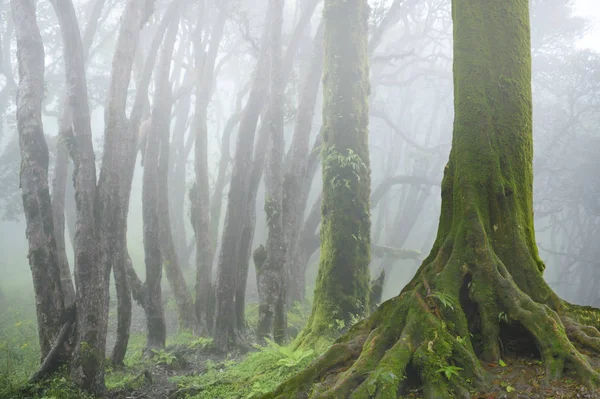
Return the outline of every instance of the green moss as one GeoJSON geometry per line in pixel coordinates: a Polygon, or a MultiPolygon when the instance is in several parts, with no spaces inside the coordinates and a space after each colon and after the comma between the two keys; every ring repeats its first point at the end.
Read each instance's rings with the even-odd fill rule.
{"type": "Polygon", "coordinates": [[[348,2],[340,0],[326,0],[323,14],[325,25],[325,58],[323,80],[324,99],[323,112],[323,190],[321,236],[321,256],[314,297],[312,313],[307,326],[300,338],[299,345],[324,347],[329,344],[340,328],[331,328],[331,323],[344,330],[356,316],[361,316],[369,309],[370,217],[370,170],[368,140],[368,106],[367,99],[370,89],[368,76],[369,72],[367,52],[367,21],[369,12],[367,2],[348,2]],[[355,27],[349,31],[348,26],[355,27]]]}

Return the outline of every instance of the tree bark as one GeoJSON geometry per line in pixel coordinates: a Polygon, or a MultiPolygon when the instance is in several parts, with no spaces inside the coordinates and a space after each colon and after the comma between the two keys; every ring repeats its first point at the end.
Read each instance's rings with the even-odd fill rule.
{"type": "MultiPolygon", "coordinates": [[[[19,80],[17,96],[17,126],[21,156],[20,185],[26,222],[26,234],[29,244],[28,257],[33,279],[39,340],[42,360],[46,357],[59,334],[62,325],[61,318],[65,310],[58,256],[56,246],[48,181],[48,167],[49,157],[42,124],[42,106],[44,75],[44,47],[36,19],[36,10],[34,1],[12,0],[11,5],[17,42],[17,57],[19,65],[19,80]]],[[[68,351],[64,347],[64,354],[68,356],[68,351]]]]}
{"type": "Polygon", "coordinates": [[[539,259],[533,226],[532,185],[532,149],[531,62],[528,2],[523,0],[504,2],[481,2],[474,0],[453,0],[455,117],[452,149],[442,184],[442,206],[437,238],[430,254],[401,294],[381,305],[373,316],[358,324],[309,367],[264,398],[288,398],[311,389],[310,397],[395,397],[408,386],[408,369],[417,370],[425,399],[471,397],[470,391],[485,390],[492,381],[477,357],[496,362],[501,356],[500,342],[509,339],[510,334],[530,339],[539,351],[548,381],[559,378],[568,365],[586,386],[597,387],[600,377],[575,345],[600,353],[598,324],[586,325],[599,316],[600,310],[570,304],[558,298],[542,278],[544,263],[539,259]],[[439,370],[451,366],[458,367],[458,374],[448,379],[439,370]]]}
{"type": "MultiPolygon", "coordinates": [[[[54,226],[57,245],[57,249],[61,270],[61,276],[66,306],[75,302],[75,292],[71,275],[66,251],[65,234],[65,200],[69,158],[67,143],[68,138],[73,135],[72,126],[72,115],[66,97],[63,101],[63,111],[58,123],[59,127],[57,148],[51,196],[52,200],[54,226]]],[[[84,53],[84,61],[86,61],[94,37],[104,4],[106,0],[95,0],[83,34],[82,44],[84,53]]],[[[73,239],[72,241],[73,247],[75,247],[73,239]]]]}
{"type": "Polygon", "coordinates": [[[63,39],[68,101],[72,116],[73,136],[69,137],[69,150],[74,163],[73,179],[74,183],[77,218],[75,241],[75,275],[77,310],[76,344],[71,372],[72,377],[78,386],[95,394],[104,394],[104,363],[108,317],[108,294],[110,265],[101,261],[102,252],[106,248],[98,245],[100,232],[96,217],[98,212],[95,158],[93,150],[83,44],[75,11],[71,1],[60,1],[53,0],[52,3],[57,15],[63,39]]]}
{"type": "Polygon", "coordinates": [[[368,98],[370,87],[368,77],[367,36],[369,7],[366,1],[326,0],[323,16],[325,26],[324,55],[325,63],[323,79],[324,88],[322,165],[323,169],[323,194],[321,232],[321,256],[312,311],[307,325],[298,340],[300,345],[320,345],[336,332],[331,326],[332,320],[340,320],[343,325],[348,325],[353,317],[365,314],[369,308],[370,212],[369,206],[370,192],[370,174],[368,140],[368,98]],[[352,27],[353,34],[348,36],[348,27],[352,27]]]}
{"type": "MultiPolygon", "coordinates": [[[[107,249],[105,261],[113,264],[118,303],[117,336],[111,359],[115,364],[122,364],[128,344],[132,310],[131,291],[138,288],[133,270],[127,249],[126,231],[130,194],[138,146],[137,142],[143,106],[147,100],[147,89],[160,42],[151,47],[138,85],[130,119],[126,115],[127,94],[139,39],[139,29],[142,24],[142,9],[145,5],[138,1],[130,1],[125,8],[113,59],[111,77],[104,117],[105,121],[104,148],[101,173],[98,184],[99,188],[100,202],[102,206],[101,215],[109,215],[113,217],[101,217],[103,236],[106,240],[107,249]]],[[[161,40],[167,23],[161,21],[159,27],[161,40]]]]}
{"type": "Polygon", "coordinates": [[[262,264],[258,288],[259,296],[259,315],[257,329],[257,338],[262,341],[266,337],[274,337],[277,343],[282,343],[285,337],[286,324],[285,313],[285,281],[284,268],[286,253],[283,224],[283,200],[282,173],[284,149],[284,98],[285,84],[282,73],[282,50],[283,0],[271,0],[271,6],[273,10],[273,18],[270,22],[270,27],[271,93],[268,111],[269,150],[267,167],[265,171],[265,183],[266,195],[264,207],[266,214],[268,230],[265,262],[262,264]]]}

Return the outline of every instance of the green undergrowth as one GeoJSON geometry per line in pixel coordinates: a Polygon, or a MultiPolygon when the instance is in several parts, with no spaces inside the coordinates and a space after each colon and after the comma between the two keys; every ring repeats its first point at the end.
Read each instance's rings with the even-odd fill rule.
{"type": "Polygon", "coordinates": [[[0,299],[0,398],[10,398],[23,386],[32,372],[39,366],[40,356],[35,310],[32,296],[22,294],[20,291],[6,291],[4,297],[0,299]]]}
{"type": "Polygon", "coordinates": [[[250,399],[271,391],[284,381],[303,369],[318,356],[313,350],[294,349],[290,346],[281,346],[269,340],[265,346],[254,346],[258,350],[239,360],[228,360],[219,364],[208,361],[206,365],[206,371],[198,376],[182,376],[172,377],[171,380],[176,383],[183,397],[198,399],[250,399]]]}

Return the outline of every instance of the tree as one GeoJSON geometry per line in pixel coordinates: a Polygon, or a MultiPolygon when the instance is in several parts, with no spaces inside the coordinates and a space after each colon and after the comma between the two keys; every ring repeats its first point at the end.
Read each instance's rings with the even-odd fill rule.
{"type": "Polygon", "coordinates": [[[135,157],[135,137],[126,127],[120,113],[125,111],[126,94],[138,36],[137,31],[146,22],[150,4],[130,0],[125,7],[117,48],[106,112],[106,130],[102,169],[97,183],[95,157],[92,144],[89,107],[84,62],[85,56],[76,15],[71,1],[52,2],[58,18],[63,40],[68,104],[72,118],[72,134],[66,138],[74,165],[73,177],[77,215],[75,242],[75,268],[76,308],[65,309],[65,296],[62,290],[56,287],[56,270],[59,270],[47,179],[48,153],[41,122],[44,75],[44,49],[36,19],[35,2],[15,1],[12,6],[18,38],[17,44],[20,69],[18,126],[23,163],[21,179],[24,207],[29,214],[27,225],[31,255],[30,262],[33,276],[38,285],[36,307],[40,320],[40,344],[45,357],[39,370],[33,375],[32,380],[37,380],[54,371],[69,357],[71,348],[65,344],[71,336],[74,347],[70,370],[73,380],[79,387],[98,395],[104,394],[104,363],[108,315],[108,283],[112,265],[125,264],[125,221],[127,216],[129,192],[135,157]]]}
{"type": "Polygon", "coordinates": [[[283,216],[283,206],[282,171],[284,144],[284,118],[285,84],[283,80],[282,61],[282,32],[284,0],[271,0],[274,17],[271,25],[270,40],[271,75],[271,94],[267,112],[268,116],[269,142],[268,164],[265,175],[266,197],[264,208],[267,216],[268,234],[265,260],[257,271],[258,287],[260,301],[257,334],[259,341],[272,334],[278,344],[284,340],[286,327],[284,299],[285,295],[285,280],[284,269],[286,248],[284,239],[283,216]]]}
{"type": "Polygon", "coordinates": [[[323,186],[321,244],[321,255],[312,312],[307,325],[299,338],[300,344],[313,344],[332,335],[332,320],[339,320],[345,325],[349,325],[353,317],[362,316],[368,308],[369,290],[370,236],[370,170],[368,140],[368,97],[370,88],[368,79],[367,32],[369,8],[366,1],[347,1],[326,0],[323,16],[325,26],[324,41],[323,107],[322,150],[323,186]],[[352,34],[348,35],[348,27],[352,27],[352,34]]]}
{"type": "Polygon", "coordinates": [[[442,183],[442,206],[437,238],[429,255],[400,295],[382,304],[372,316],[356,325],[313,364],[265,397],[293,397],[294,393],[311,391],[311,397],[396,397],[406,385],[408,369],[417,370],[426,398],[470,397],[469,388],[485,388],[490,381],[477,356],[489,361],[499,360],[501,354],[500,341],[508,333],[529,339],[537,347],[549,379],[559,378],[567,365],[574,370],[585,385],[596,386],[600,378],[574,344],[598,351],[599,330],[583,322],[585,312],[598,314],[597,310],[575,306],[560,299],[545,282],[542,275],[545,266],[538,255],[533,229],[531,63],[528,1],[481,2],[474,0],[454,0],[452,6],[454,25],[454,74],[455,116],[452,149],[442,183]],[[447,379],[440,370],[452,367],[457,374],[447,379]]]}

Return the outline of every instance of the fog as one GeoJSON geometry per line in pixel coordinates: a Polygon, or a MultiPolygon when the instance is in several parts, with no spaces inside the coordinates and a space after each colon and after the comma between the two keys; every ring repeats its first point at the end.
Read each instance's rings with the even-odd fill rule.
{"type": "MultiPolygon", "coordinates": [[[[371,263],[372,276],[376,277],[383,268],[389,273],[382,298],[394,297],[410,279],[434,240],[440,211],[440,182],[451,144],[453,118],[452,29],[449,0],[406,1],[397,16],[389,14],[390,0],[371,1],[371,35],[383,32],[380,42],[370,50],[371,80],[369,139],[373,191],[383,184],[391,186],[372,210],[372,241],[376,245],[420,252],[416,259],[397,259],[375,256],[371,263]],[[421,177],[424,184],[392,184],[389,179],[395,176],[421,177]],[[389,27],[382,23],[385,17],[391,20],[389,27]]],[[[541,256],[547,265],[544,277],[562,298],[581,304],[600,306],[600,174],[600,53],[600,5],[595,1],[533,0],[531,4],[533,69],[535,212],[536,234],[541,256]]],[[[19,155],[15,117],[16,47],[9,4],[0,4],[0,149],[0,235],[1,291],[31,290],[31,276],[27,259],[27,245],[19,186],[19,155]]],[[[214,94],[208,108],[208,162],[211,199],[219,176],[220,159],[234,156],[238,127],[230,129],[229,148],[223,146],[223,137],[228,134],[228,122],[244,105],[258,55],[267,2],[236,1],[225,27],[225,34],[217,55],[214,94]]],[[[195,95],[194,56],[192,40],[196,34],[196,10],[192,5],[182,16],[171,66],[171,80],[176,101],[172,113],[169,195],[173,236],[184,271],[193,268],[195,254],[188,193],[194,181],[194,151],[190,151],[193,136],[195,95]],[[179,184],[176,172],[184,168],[184,184],[179,184]]],[[[96,162],[100,167],[104,129],[104,110],[117,30],[123,8],[122,1],[107,1],[90,53],[88,85],[96,162]]],[[[45,65],[44,130],[51,153],[50,183],[55,157],[64,78],[61,35],[50,3],[38,2],[38,19],[46,51],[45,65]]],[[[322,7],[320,1],[300,38],[285,94],[285,147],[289,150],[294,132],[294,121],[305,76],[314,56],[313,39],[320,22],[322,7]]],[[[138,156],[132,188],[127,229],[128,247],[135,269],[144,276],[142,205],[142,169],[138,156]]],[[[140,74],[143,59],[167,2],[157,1],[156,13],[142,31],[139,53],[134,64],[134,74],[140,74]]],[[[288,43],[305,7],[313,1],[286,2],[283,33],[284,43],[288,43]]],[[[263,208],[265,194],[262,182],[256,200],[256,229],[253,248],[266,241],[266,220],[263,208]]],[[[321,126],[322,92],[318,97],[310,139],[312,146],[321,126]]],[[[319,196],[321,183],[319,171],[312,182],[305,217],[319,196]]],[[[308,271],[308,293],[312,291],[318,263],[318,251],[311,254],[308,271]]],[[[218,238],[222,230],[228,191],[227,184],[217,195],[223,198],[218,238]]],[[[82,22],[91,10],[87,1],[74,1],[82,22]]],[[[256,281],[251,266],[248,303],[256,302],[256,281]]],[[[204,20],[208,27],[218,15],[211,7],[204,20]]],[[[73,266],[72,245],[67,228],[67,254],[73,266]]],[[[208,49],[209,31],[203,31],[203,49],[208,49]]],[[[66,214],[73,213],[73,200],[66,202],[66,214]]],[[[157,86],[152,82],[149,92],[151,101],[157,86]]],[[[165,296],[170,296],[168,285],[163,281],[165,296]]],[[[231,162],[224,176],[230,178],[231,162]]],[[[216,242],[215,254],[219,253],[220,240],[216,242]]]]}

